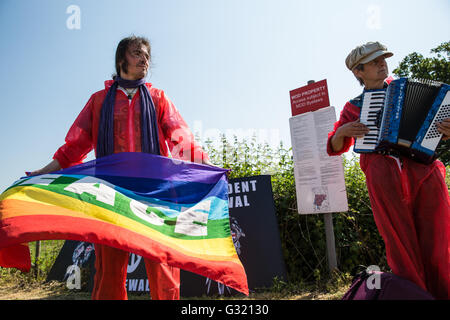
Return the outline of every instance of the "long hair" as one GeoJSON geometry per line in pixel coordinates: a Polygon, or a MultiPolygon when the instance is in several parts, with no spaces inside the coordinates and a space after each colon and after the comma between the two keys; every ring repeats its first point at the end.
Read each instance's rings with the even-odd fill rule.
{"type": "Polygon", "coordinates": [[[151,63],[151,48],[150,43],[148,39],[144,37],[137,37],[133,35],[121,40],[118,45],[116,50],[115,59],[115,64],[116,74],[112,77],[120,76],[121,71],[128,72],[128,62],[126,58],[126,52],[129,47],[134,44],[139,45],[143,45],[147,47],[150,58],[151,63]]]}

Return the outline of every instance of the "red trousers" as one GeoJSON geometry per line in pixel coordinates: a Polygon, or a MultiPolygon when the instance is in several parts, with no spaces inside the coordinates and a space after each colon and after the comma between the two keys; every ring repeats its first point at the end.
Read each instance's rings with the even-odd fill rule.
{"type": "Polygon", "coordinates": [[[430,293],[437,299],[450,299],[450,257],[449,253],[450,227],[450,202],[448,189],[445,183],[445,168],[439,160],[430,165],[424,165],[406,158],[401,158],[401,163],[391,157],[375,154],[361,155],[360,161],[361,167],[365,174],[375,222],[381,235],[385,242],[387,261],[393,273],[415,283],[430,293]]]}
{"type": "MultiPolygon", "coordinates": [[[[95,266],[96,270],[92,295],[92,300],[127,300],[127,293],[125,285],[127,274],[127,269],[129,257],[129,253],[109,246],[95,244],[95,251],[96,257],[95,266]]],[[[148,278],[151,298],[154,300],[180,300],[180,269],[176,268],[148,259],[144,259],[148,278]]]]}

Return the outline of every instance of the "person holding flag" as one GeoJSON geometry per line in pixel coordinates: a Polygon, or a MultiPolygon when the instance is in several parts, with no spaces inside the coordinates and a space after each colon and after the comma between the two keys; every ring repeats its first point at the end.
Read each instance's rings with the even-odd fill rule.
{"type": "MultiPolygon", "coordinates": [[[[55,153],[51,162],[41,169],[31,172],[30,176],[48,173],[80,164],[93,148],[97,158],[120,152],[143,152],[165,156],[170,154],[173,158],[205,164],[212,165],[207,154],[195,140],[192,133],[174,105],[164,92],[145,81],[151,60],[151,47],[147,38],[132,36],[120,40],[116,50],[115,61],[116,75],[110,80],[105,81],[105,89],[93,93],[66,135],[65,142],[55,153]]],[[[95,244],[96,261],[95,265],[96,271],[92,299],[128,299],[125,285],[129,253],[109,246],[95,244]]],[[[145,264],[149,281],[150,291],[152,299],[180,299],[180,269],[156,262],[145,258],[145,264]]]]}

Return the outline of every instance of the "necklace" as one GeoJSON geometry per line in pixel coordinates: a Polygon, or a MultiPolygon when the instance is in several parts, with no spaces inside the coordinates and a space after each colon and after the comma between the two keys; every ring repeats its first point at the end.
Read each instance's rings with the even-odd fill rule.
{"type": "Polygon", "coordinates": [[[130,91],[126,88],[124,88],[127,93],[128,99],[131,100],[137,89],[137,88],[130,89],[132,90],[130,91]]]}

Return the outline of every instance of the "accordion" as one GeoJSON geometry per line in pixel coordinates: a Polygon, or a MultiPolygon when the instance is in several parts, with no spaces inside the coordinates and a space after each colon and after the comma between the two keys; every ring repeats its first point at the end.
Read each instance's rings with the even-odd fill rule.
{"type": "Polygon", "coordinates": [[[429,80],[416,80],[405,78],[401,78],[391,82],[389,86],[385,89],[368,90],[363,93],[360,122],[369,127],[369,133],[355,141],[354,151],[358,153],[368,153],[372,152],[401,155],[405,156],[422,163],[429,164],[437,157],[435,151],[441,140],[442,134],[437,130],[436,123],[450,117],[450,102],[449,85],[429,80]]]}

